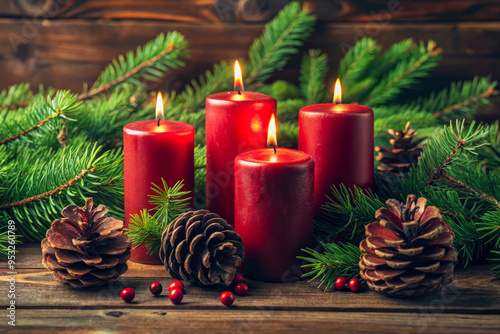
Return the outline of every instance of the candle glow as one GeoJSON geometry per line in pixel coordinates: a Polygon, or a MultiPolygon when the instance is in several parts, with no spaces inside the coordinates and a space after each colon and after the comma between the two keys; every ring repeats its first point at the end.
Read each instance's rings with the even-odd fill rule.
{"type": "Polygon", "coordinates": [[[156,114],[155,119],[158,120],[158,126],[159,124],[159,120],[164,120],[164,109],[162,96],[161,92],[158,92],[157,96],[156,109],[156,114]]]}
{"type": "Polygon", "coordinates": [[[268,136],[267,143],[267,147],[272,147],[276,148],[277,147],[276,122],[274,115],[275,114],[273,114],[270,121],[268,129],[268,136]]]}
{"type": "Polygon", "coordinates": [[[243,82],[241,69],[238,61],[236,59],[234,67],[234,91],[238,91],[239,92],[244,91],[244,87],[243,82]]]}
{"type": "Polygon", "coordinates": [[[333,103],[338,104],[340,104],[342,100],[342,92],[340,80],[338,77],[335,84],[333,103]]]}

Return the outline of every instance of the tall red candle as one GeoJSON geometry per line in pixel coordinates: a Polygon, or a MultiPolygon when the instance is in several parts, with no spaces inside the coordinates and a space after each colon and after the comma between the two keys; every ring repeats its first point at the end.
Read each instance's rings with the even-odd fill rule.
{"type": "MultiPolygon", "coordinates": [[[[162,120],[146,120],[131,123],[126,125],[123,130],[124,142],[124,180],[125,202],[125,224],[127,228],[131,216],[139,213],[144,208],[149,209],[153,207],[148,196],[154,194],[151,190],[152,183],[162,186],[162,177],[170,187],[180,180],[184,180],[184,190],[194,191],[194,127],[182,122],[162,120]]],[[[132,251],[131,260],[137,262],[152,264],[161,264],[158,255],[146,255],[147,249],[142,246],[132,251]]]]}
{"type": "Polygon", "coordinates": [[[264,148],[239,154],[235,160],[235,230],[241,237],[245,247],[245,260],[241,269],[247,277],[267,281],[287,281],[292,278],[298,278],[294,274],[299,265],[296,258],[300,253],[302,249],[311,245],[313,240],[313,204],[314,182],[314,162],[311,156],[303,152],[285,148],[264,148]]]}
{"type": "Polygon", "coordinates": [[[207,160],[206,189],[207,209],[218,214],[232,225],[234,221],[234,158],[240,153],[266,146],[267,138],[267,127],[272,115],[276,115],[277,102],[274,98],[260,93],[243,91],[241,76],[235,75],[235,91],[215,94],[208,96],[206,100],[206,132],[207,160]]]}
{"type": "MultiPolygon", "coordinates": [[[[350,188],[355,185],[361,188],[369,188],[373,186],[374,170],[374,117],[372,109],[361,105],[332,103],[325,103],[307,106],[302,108],[299,113],[299,149],[311,155],[315,162],[315,213],[317,214],[326,200],[326,196],[331,196],[331,186],[343,184],[350,188]]],[[[336,96],[337,101],[340,102],[340,82],[337,81],[336,96]]]]}

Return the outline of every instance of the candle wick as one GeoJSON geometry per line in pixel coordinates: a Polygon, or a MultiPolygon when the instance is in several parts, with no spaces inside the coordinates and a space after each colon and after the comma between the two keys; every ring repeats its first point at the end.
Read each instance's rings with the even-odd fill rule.
{"type": "Polygon", "coordinates": [[[335,104],[341,104],[341,102],[340,101],[336,101],[335,104]]]}
{"type": "Polygon", "coordinates": [[[276,146],[273,144],[269,144],[269,146],[270,146],[274,149],[274,153],[275,155],[277,151],[276,150],[276,146]]]}
{"type": "Polygon", "coordinates": [[[157,121],[157,125],[159,128],[160,124],[160,119],[158,119],[157,121]]]}
{"type": "Polygon", "coordinates": [[[239,89],[238,91],[238,95],[241,95],[241,91],[239,89]]]}

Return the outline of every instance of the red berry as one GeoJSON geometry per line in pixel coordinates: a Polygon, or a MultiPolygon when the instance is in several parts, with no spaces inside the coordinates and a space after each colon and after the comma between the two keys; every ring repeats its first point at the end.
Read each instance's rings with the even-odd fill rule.
{"type": "Polygon", "coordinates": [[[171,289],[169,293],[169,298],[174,304],[178,304],[182,301],[183,297],[183,291],[180,289],[171,289]]]}
{"type": "Polygon", "coordinates": [[[129,287],[127,287],[121,291],[121,297],[124,301],[129,303],[130,302],[134,299],[135,295],[135,293],[133,289],[129,287]]]}
{"type": "Polygon", "coordinates": [[[244,276],[242,274],[238,273],[234,276],[232,283],[233,281],[233,284],[237,285],[237,284],[245,282],[244,281],[244,276]]]}
{"type": "Polygon", "coordinates": [[[341,276],[337,278],[335,282],[335,286],[338,290],[343,291],[346,289],[347,281],[347,279],[343,276],[341,276]]]}
{"type": "Polygon", "coordinates": [[[246,295],[248,292],[248,285],[244,283],[240,283],[235,286],[234,291],[237,295],[242,296],[246,295]]]}
{"type": "Polygon", "coordinates": [[[161,294],[162,290],[162,287],[161,283],[155,281],[151,283],[149,288],[151,293],[156,296],[161,294]]]}
{"type": "Polygon", "coordinates": [[[224,291],[220,296],[220,300],[223,305],[227,306],[231,306],[234,302],[235,299],[234,294],[229,291],[224,291]]]}
{"type": "Polygon", "coordinates": [[[168,289],[169,287],[169,291],[176,289],[180,289],[182,292],[184,289],[184,285],[181,281],[177,280],[170,282],[168,289]]]}
{"type": "Polygon", "coordinates": [[[358,278],[352,278],[349,282],[349,286],[350,290],[354,292],[358,292],[361,288],[361,284],[358,278]]]}

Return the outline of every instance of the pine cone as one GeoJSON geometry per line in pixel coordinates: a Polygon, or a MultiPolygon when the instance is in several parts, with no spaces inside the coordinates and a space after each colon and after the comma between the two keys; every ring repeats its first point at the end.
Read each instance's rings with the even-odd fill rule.
{"type": "Polygon", "coordinates": [[[374,148],[379,153],[376,160],[382,163],[376,168],[382,172],[391,172],[400,175],[408,173],[412,165],[416,164],[423,150],[424,146],[419,144],[424,138],[416,139],[414,138],[417,133],[415,129],[409,129],[411,122],[407,122],[404,130],[395,130],[389,129],[388,131],[394,138],[389,140],[392,148],[377,146],[374,148]]]}
{"type": "Polygon", "coordinates": [[[431,292],[439,292],[443,286],[449,284],[453,277],[454,263],[457,259],[457,254],[453,246],[454,235],[449,225],[444,222],[438,209],[433,206],[426,206],[427,199],[421,198],[417,199],[415,195],[408,195],[406,206],[396,200],[391,199],[386,202],[388,209],[382,208],[376,212],[376,218],[380,220],[370,223],[365,227],[366,237],[360,244],[360,250],[368,253],[361,254],[361,260],[359,264],[361,277],[366,280],[369,287],[374,290],[396,296],[409,296],[431,292]]]}
{"type": "Polygon", "coordinates": [[[117,279],[127,271],[127,261],[130,256],[131,239],[123,233],[124,221],[107,216],[108,210],[103,204],[93,209],[93,199],[88,197],[83,208],[72,205],[65,207],[62,212],[64,218],[55,220],[52,224],[41,244],[43,257],[43,263],[46,268],[53,271],[54,277],[58,282],[67,283],[75,287],[81,287],[100,286],[117,279]]]}
{"type": "Polygon", "coordinates": [[[217,284],[222,280],[226,285],[230,285],[244,256],[244,250],[241,238],[228,223],[217,215],[206,210],[199,210],[186,212],[173,221],[163,233],[159,255],[171,277],[177,279],[182,279],[207,285],[217,284]]]}

